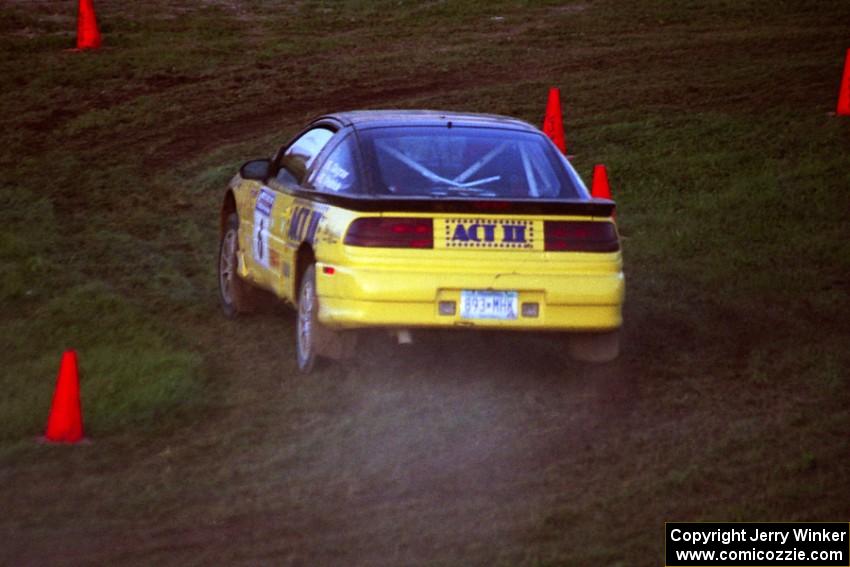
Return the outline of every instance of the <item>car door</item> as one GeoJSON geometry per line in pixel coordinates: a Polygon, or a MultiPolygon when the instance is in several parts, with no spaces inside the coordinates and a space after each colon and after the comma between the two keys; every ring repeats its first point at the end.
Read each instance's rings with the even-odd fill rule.
{"type": "Polygon", "coordinates": [[[253,259],[257,274],[256,281],[273,290],[280,296],[291,299],[291,286],[289,281],[294,274],[294,257],[298,246],[288,238],[288,230],[295,208],[295,191],[301,188],[312,165],[336,132],[329,126],[319,126],[309,129],[280,151],[272,166],[271,176],[261,189],[254,208],[253,231],[253,259]]]}

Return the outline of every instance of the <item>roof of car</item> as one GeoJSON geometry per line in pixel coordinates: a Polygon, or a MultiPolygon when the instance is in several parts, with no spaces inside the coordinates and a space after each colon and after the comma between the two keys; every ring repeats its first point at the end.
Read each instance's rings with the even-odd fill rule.
{"type": "Polygon", "coordinates": [[[471,113],[449,111],[427,110],[389,110],[367,110],[347,111],[328,114],[318,119],[334,119],[345,125],[352,125],[356,127],[416,125],[440,125],[451,121],[453,125],[504,127],[524,130],[537,131],[530,123],[514,118],[493,114],[471,113]]]}

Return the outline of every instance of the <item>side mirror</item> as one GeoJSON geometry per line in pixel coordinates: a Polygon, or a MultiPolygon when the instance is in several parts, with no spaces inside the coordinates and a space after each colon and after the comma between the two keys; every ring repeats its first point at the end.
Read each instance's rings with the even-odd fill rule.
{"type": "Polygon", "coordinates": [[[244,179],[263,181],[267,179],[269,174],[270,163],[270,159],[259,159],[249,161],[242,165],[240,169],[240,176],[244,179]]]}

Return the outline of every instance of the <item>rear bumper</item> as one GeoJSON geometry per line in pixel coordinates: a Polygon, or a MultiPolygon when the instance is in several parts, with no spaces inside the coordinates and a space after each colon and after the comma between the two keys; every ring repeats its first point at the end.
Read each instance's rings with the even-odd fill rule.
{"type": "Polygon", "coordinates": [[[501,329],[601,331],[619,328],[622,323],[622,306],[624,298],[624,278],[617,262],[583,272],[564,273],[552,268],[524,273],[468,270],[458,273],[458,266],[451,272],[419,271],[370,267],[335,267],[332,275],[323,272],[324,264],[317,264],[317,285],[320,306],[319,318],[322,323],[334,328],[382,327],[473,327],[501,329]],[[538,303],[537,317],[519,317],[511,320],[464,319],[459,316],[460,290],[518,291],[519,303],[538,303]],[[454,301],[457,307],[453,315],[440,315],[439,302],[454,301]]]}

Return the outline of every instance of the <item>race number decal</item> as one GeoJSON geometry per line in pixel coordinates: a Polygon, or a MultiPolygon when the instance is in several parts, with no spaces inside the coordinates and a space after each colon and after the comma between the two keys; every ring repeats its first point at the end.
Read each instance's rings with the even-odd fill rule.
{"type": "Polygon", "coordinates": [[[257,198],[254,216],[252,245],[254,261],[265,268],[269,268],[269,258],[270,254],[269,245],[270,232],[272,221],[271,215],[275,200],[275,193],[267,188],[263,187],[257,198]]]}

